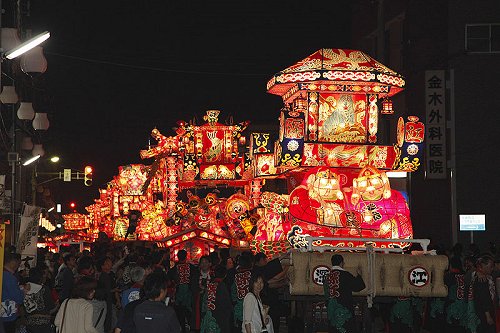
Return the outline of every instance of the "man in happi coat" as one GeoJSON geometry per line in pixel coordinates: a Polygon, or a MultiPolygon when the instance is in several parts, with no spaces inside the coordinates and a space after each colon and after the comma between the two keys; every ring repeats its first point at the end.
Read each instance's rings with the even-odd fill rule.
{"type": "Polygon", "coordinates": [[[246,295],[249,291],[249,282],[251,277],[252,263],[252,258],[244,252],[239,258],[233,283],[231,287],[231,294],[232,300],[234,307],[234,323],[235,327],[240,328],[242,327],[243,315],[243,301],[246,295]]]}
{"type": "Polygon", "coordinates": [[[177,306],[177,310],[181,326],[183,332],[190,332],[190,325],[192,325],[193,303],[193,284],[198,283],[195,280],[197,267],[187,262],[187,253],[184,249],[177,252],[178,261],[172,270],[170,271],[173,276],[172,278],[176,284],[175,302],[177,306]]]}
{"type": "Polygon", "coordinates": [[[226,268],[220,265],[215,268],[214,272],[215,276],[213,280],[207,282],[207,287],[202,306],[205,313],[201,323],[201,333],[230,333],[231,329],[231,322],[228,318],[228,315],[232,310],[231,298],[227,286],[223,281],[226,275],[226,268]]]}
{"type": "Polygon", "coordinates": [[[327,299],[327,309],[329,324],[329,331],[334,332],[347,333],[354,332],[354,304],[352,292],[362,291],[365,287],[364,281],[359,273],[355,277],[344,269],[344,258],[339,254],[334,254],[331,259],[332,268],[325,278],[324,285],[325,295],[327,299]]]}

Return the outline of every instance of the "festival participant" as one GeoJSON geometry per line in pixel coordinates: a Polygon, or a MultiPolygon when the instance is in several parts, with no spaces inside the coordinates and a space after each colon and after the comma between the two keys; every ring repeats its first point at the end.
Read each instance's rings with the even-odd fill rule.
{"type": "Polygon", "coordinates": [[[362,290],[366,287],[360,273],[355,277],[350,273],[344,270],[344,260],[341,254],[334,254],[331,258],[332,270],[326,275],[324,285],[325,295],[328,300],[327,307],[328,318],[329,320],[330,332],[354,332],[354,312],[352,292],[357,292],[362,290]]]}
{"type": "Polygon", "coordinates": [[[170,272],[171,278],[175,283],[176,287],[175,298],[175,302],[177,306],[177,312],[181,322],[181,327],[183,332],[189,332],[190,328],[193,324],[192,322],[193,304],[193,288],[195,283],[196,272],[197,268],[193,265],[187,262],[187,252],[184,250],[179,250],[177,254],[178,261],[170,272]]]}
{"type": "Polygon", "coordinates": [[[245,297],[243,303],[243,314],[242,333],[274,333],[271,317],[268,315],[269,307],[263,304],[261,298],[261,293],[264,287],[264,280],[262,276],[253,274],[249,286],[250,291],[245,297]]]}
{"type": "Polygon", "coordinates": [[[68,252],[63,255],[63,264],[59,268],[57,275],[55,279],[55,287],[59,294],[59,299],[61,303],[66,299],[70,297],[73,288],[74,280],[74,275],[73,271],[76,266],[76,259],[74,254],[68,252]]]}
{"type": "Polygon", "coordinates": [[[467,325],[467,318],[466,314],[467,310],[467,306],[464,277],[464,273],[462,267],[463,266],[460,260],[450,260],[450,264],[449,271],[445,274],[444,281],[448,289],[448,294],[445,304],[445,308],[447,332],[464,333],[466,332],[465,328],[467,325]]]}
{"type": "Polygon", "coordinates": [[[137,332],[158,333],[162,332],[177,333],[182,331],[175,312],[172,307],[165,304],[165,300],[167,293],[167,278],[165,273],[160,271],[156,271],[148,275],[145,280],[143,288],[145,300],[140,304],[136,306],[134,313],[134,321],[137,332]]]}
{"type": "Polygon", "coordinates": [[[201,325],[201,333],[230,333],[231,329],[231,321],[227,319],[228,309],[231,313],[232,309],[231,298],[226,285],[223,281],[226,275],[226,271],[225,267],[219,265],[214,269],[215,274],[213,280],[207,283],[207,291],[203,300],[203,304],[205,315],[203,318],[201,325]]]}
{"type": "Polygon", "coordinates": [[[26,294],[24,301],[24,306],[26,314],[25,317],[25,321],[28,333],[50,333],[52,329],[52,313],[55,313],[56,307],[52,299],[50,289],[45,284],[45,278],[43,270],[38,267],[30,268],[29,275],[29,290],[26,294]]]}
{"type": "Polygon", "coordinates": [[[208,256],[202,256],[199,261],[198,275],[196,280],[198,281],[193,291],[194,299],[194,329],[200,329],[201,323],[202,318],[203,320],[204,312],[201,306],[202,304],[202,300],[205,295],[208,282],[212,280],[213,277],[211,273],[211,263],[208,256]]]}
{"type": "Polygon", "coordinates": [[[495,326],[496,298],[495,285],[491,275],[494,265],[494,259],[489,255],[483,255],[478,258],[475,265],[476,271],[472,273],[472,278],[469,287],[469,300],[473,302],[476,314],[480,321],[478,326],[475,332],[480,333],[495,333],[495,326]]]}
{"type": "Polygon", "coordinates": [[[21,263],[21,258],[20,254],[8,252],[6,252],[4,256],[4,264],[2,290],[2,318],[4,329],[6,333],[14,333],[16,323],[19,313],[19,308],[24,300],[24,294],[29,291],[29,284],[21,289],[15,274],[21,263]]]}
{"type": "Polygon", "coordinates": [[[89,301],[94,298],[97,282],[93,279],[89,277],[81,277],[75,284],[72,298],[67,298],[61,305],[55,319],[54,323],[57,328],[59,333],[99,333],[95,326],[93,306],[89,301]]]}
{"type": "Polygon", "coordinates": [[[243,316],[243,301],[245,297],[249,291],[249,285],[252,274],[251,270],[252,270],[251,254],[243,253],[238,260],[238,264],[231,289],[232,302],[234,306],[233,310],[234,322],[235,326],[239,331],[242,326],[243,316]]]}

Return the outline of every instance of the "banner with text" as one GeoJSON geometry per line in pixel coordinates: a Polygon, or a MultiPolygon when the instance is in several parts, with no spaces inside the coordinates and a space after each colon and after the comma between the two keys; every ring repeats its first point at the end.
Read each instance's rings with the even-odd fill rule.
{"type": "Polygon", "coordinates": [[[426,150],[426,179],[443,179],[447,178],[447,170],[446,163],[447,159],[446,152],[446,113],[445,78],[445,70],[429,70],[425,72],[425,94],[426,116],[426,136],[425,140],[426,150]]]}
{"type": "MultiPolygon", "coordinates": [[[[38,232],[41,208],[36,206],[25,205],[21,219],[19,234],[19,238],[17,244],[17,252],[21,254],[22,259],[25,266],[35,267],[36,263],[38,232]]],[[[24,269],[26,267],[20,267],[20,269],[24,269]]]]}

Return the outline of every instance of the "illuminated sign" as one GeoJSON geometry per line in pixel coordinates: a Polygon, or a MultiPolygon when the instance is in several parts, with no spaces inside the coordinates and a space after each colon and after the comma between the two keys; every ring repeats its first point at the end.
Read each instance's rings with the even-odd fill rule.
{"type": "Polygon", "coordinates": [[[485,215],[481,215],[477,214],[479,215],[459,215],[459,227],[460,231],[484,231],[486,230],[485,225],[485,215]]]}

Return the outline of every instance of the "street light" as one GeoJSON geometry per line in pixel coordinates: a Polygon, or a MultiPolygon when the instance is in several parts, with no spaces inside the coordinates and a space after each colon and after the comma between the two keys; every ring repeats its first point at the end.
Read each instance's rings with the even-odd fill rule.
{"type": "Polygon", "coordinates": [[[50,37],[50,32],[46,31],[34,37],[23,43],[17,47],[5,53],[4,56],[7,59],[11,60],[25,53],[44,42],[46,40],[50,37]]]}
{"type": "MultiPolygon", "coordinates": [[[[0,66],[4,59],[11,60],[27,52],[42,43],[50,37],[50,33],[46,31],[34,37],[14,48],[4,53],[1,47],[1,37],[0,40],[0,66]]],[[[11,204],[12,224],[12,234],[11,243],[13,244],[15,239],[17,238],[17,229],[18,227],[16,219],[16,206],[15,202],[16,198],[16,167],[19,161],[18,155],[14,156],[12,155],[13,158],[8,160],[11,162],[12,172],[11,204]]],[[[16,120],[16,113],[12,111],[12,122],[13,130],[12,143],[12,153],[17,154],[16,143],[16,132],[15,128],[16,120]]],[[[0,18],[0,30],[1,28],[1,16],[0,18]]],[[[1,5],[2,1],[0,0],[0,9],[1,5]]]]}
{"type": "Polygon", "coordinates": [[[23,166],[25,166],[29,165],[37,160],[42,156],[40,155],[35,155],[35,156],[27,160],[23,163],[23,166]]]}

